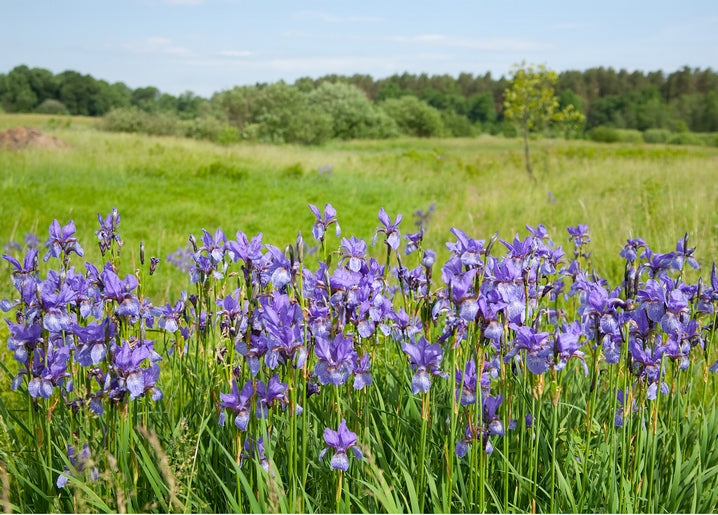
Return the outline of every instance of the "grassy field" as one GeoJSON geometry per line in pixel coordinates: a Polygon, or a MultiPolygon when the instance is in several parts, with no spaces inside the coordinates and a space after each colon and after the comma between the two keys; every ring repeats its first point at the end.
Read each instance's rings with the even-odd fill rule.
{"type": "Polygon", "coordinates": [[[322,206],[328,202],[336,208],[343,235],[371,239],[381,206],[391,215],[404,214],[403,233],[414,231],[412,213],[436,203],[425,240],[442,255],[450,227],[459,227],[474,238],[488,239],[495,231],[508,240],[517,232],[525,236],[524,226],[544,223],[557,243],[567,242],[566,226],[589,224],[594,244],[593,264],[606,276],[617,279],[621,266],[617,254],[627,238],[641,236],[654,248],[667,253],[687,231],[701,259],[711,262],[718,254],[718,222],[714,214],[718,199],[718,148],[649,145],[607,145],[579,141],[543,140],[534,142],[531,149],[539,183],[533,184],[523,169],[520,141],[487,136],[471,139],[405,139],[371,142],[339,142],[319,148],[246,144],[223,147],[197,141],[97,132],[88,118],[72,118],[70,125],[56,117],[0,114],[0,129],[21,125],[34,126],[73,145],[70,149],[28,149],[18,152],[0,150],[1,181],[0,240],[21,239],[26,231],[35,231],[44,242],[51,219],[75,220],[81,242],[88,250],[95,247],[96,215],[119,209],[126,256],[134,253],[142,240],[149,254],[162,257],[186,245],[188,234],[221,228],[231,237],[239,229],[250,235],[263,231],[264,241],[280,247],[295,240],[298,230],[309,240],[313,217],[306,203],[322,206]],[[320,173],[317,168],[331,166],[331,173],[320,173]]]}
{"type": "MultiPolygon", "coordinates": [[[[194,141],[97,132],[91,120],[1,115],[0,129],[29,124],[72,145],[62,149],[0,150],[0,241],[22,240],[30,230],[44,242],[53,218],[63,225],[73,218],[86,258],[71,255],[68,247],[36,269],[17,271],[5,261],[0,297],[14,299],[0,334],[0,505],[5,512],[680,512],[712,512],[718,509],[718,449],[712,444],[716,431],[718,277],[709,268],[718,255],[718,148],[601,144],[543,139],[532,144],[536,184],[524,172],[520,142],[502,138],[339,142],[319,148],[247,144],[224,147],[194,141]],[[359,241],[320,273],[318,255],[299,263],[265,249],[261,259],[238,242],[201,249],[194,257],[203,271],[194,283],[166,262],[167,255],[187,245],[189,235],[222,228],[231,240],[238,230],[283,249],[301,231],[310,246],[315,218],[307,204],[335,206],[344,236],[372,242],[380,208],[404,215],[401,234],[414,231],[412,213],[434,206],[423,247],[438,250],[436,263],[391,249],[390,227],[365,257],[359,241]],[[688,231],[688,246],[658,262],[626,254],[637,281],[616,293],[627,261],[618,256],[627,239],[641,236],[656,253],[671,252],[688,231]],[[116,207],[125,248],[103,259],[96,244],[97,217],[116,207]],[[506,241],[543,222],[554,242],[538,234],[508,249],[497,243],[488,256],[472,238],[488,240],[497,230],[506,241]],[[148,255],[164,259],[153,278],[137,256],[141,240],[148,255]],[[579,234],[570,242],[566,226],[590,225],[591,245],[579,234]],[[703,264],[701,284],[689,265],[694,256],[703,264]],[[381,265],[385,260],[407,266],[401,274],[381,265]],[[83,262],[93,263],[101,274],[87,273],[83,262]]],[[[329,226],[325,248],[332,253],[340,244],[329,226]]],[[[65,247],[70,235],[57,236],[65,247]]]]}

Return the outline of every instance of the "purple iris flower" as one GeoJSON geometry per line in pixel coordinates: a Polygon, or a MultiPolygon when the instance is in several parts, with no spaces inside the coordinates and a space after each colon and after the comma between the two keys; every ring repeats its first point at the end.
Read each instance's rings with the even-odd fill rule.
{"type": "Polygon", "coordinates": [[[325,233],[330,225],[335,224],[336,226],[336,237],[339,237],[341,233],[341,229],[337,220],[337,212],[328,202],[325,206],[323,215],[317,207],[312,204],[308,204],[310,209],[316,217],[316,220],[312,228],[312,234],[317,241],[323,242],[325,233]]]}
{"type": "Polygon", "coordinates": [[[411,343],[402,343],[402,350],[408,355],[411,366],[415,372],[412,378],[412,393],[416,394],[420,392],[426,393],[430,390],[432,383],[431,376],[449,377],[439,369],[443,354],[441,347],[437,344],[430,344],[423,335],[416,338],[412,338],[411,343]]]}
{"type": "Polygon", "coordinates": [[[43,343],[42,332],[42,328],[39,324],[26,325],[13,323],[6,319],[11,336],[7,340],[8,350],[12,351],[16,360],[21,363],[27,366],[29,353],[35,350],[38,345],[43,343]]]}
{"type": "Polygon", "coordinates": [[[255,457],[259,459],[260,465],[268,474],[269,472],[269,462],[265,453],[265,446],[263,436],[261,436],[255,440],[255,438],[250,436],[245,441],[243,447],[244,451],[240,456],[240,467],[244,462],[244,460],[255,457]]]}
{"type": "MultiPolygon", "coordinates": [[[[254,393],[253,385],[251,380],[246,381],[241,391],[238,388],[236,380],[232,380],[232,392],[228,394],[220,393],[220,408],[227,408],[232,410],[235,414],[234,425],[242,431],[247,429],[250,416],[251,398],[254,393]]],[[[223,426],[226,418],[225,411],[222,409],[219,419],[219,425],[223,426]]]]}
{"type": "Polygon", "coordinates": [[[367,250],[367,246],[365,241],[356,238],[356,236],[353,236],[349,239],[343,237],[341,242],[342,252],[341,262],[347,261],[347,269],[353,272],[359,272],[365,262],[365,255],[367,250]]]}
{"type": "Polygon", "coordinates": [[[44,261],[48,261],[52,257],[58,258],[63,254],[65,260],[71,252],[75,252],[78,256],[82,257],[84,252],[77,239],[74,237],[76,230],[75,223],[71,220],[66,226],[60,226],[59,222],[55,219],[52,223],[49,229],[49,237],[46,243],[48,251],[44,257],[44,261]]]}
{"type": "Polygon", "coordinates": [[[390,218],[382,206],[379,211],[378,218],[382,225],[377,227],[374,239],[375,241],[379,233],[385,233],[385,242],[388,247],[396,251],[399,247],[401,234],[398,228],[398,226],[404,217],[400,214],[397,215],[393,224],[390,218]]]}
{"type": "Polygon", "coordinates": [[[235,350],[244,357],[247,362],[247,365],[253,377],[256,377],[259,372],[261,366],[260,359],[265,356],[268,350],[268,345],[266,337],[258,336],[251,333],[249,345],[244,338],[237,338],[235,342],[235,350]]]}
{"type": "Polygon", "coordinates": [[[248,326],[248,306],[246,300],[244,306],[240,305],[240,290],[236,289],[233,293],[228,295],[224,298],[217,299],[217,304],[219,308],[216,315],[220,322],[220,328],[223,334],[226,334],[232,338],[243,335],[246,331],[248,326]]]}
{"type": "Polygon", "coordinates": [[[659,323],[665,314],[666,310],[666,287],[660,282],[653,279],[646,281],[644,288],[637,292],[636,300],[640,303],[640,308],[644,310],[649,319],[654,322],[659,323]]]}
{"type": "MultiPolygon", "coordinates": [[[[33,377],[28,384],[28,391],[33,398],[41,397],[48,399],[52,397],[53,391],[55,386],[62,385],[70,375],[66,371],[68,363],[70,350],[69,346],[57,347],[53,345],[48,347],[46,359],[44,349],[36,348],[33,363],[33,377]]],[[[69,392],[72,388],[72,382],[70,380],[65,386],[69,392]]]]}
{"type": "Polygon", "coordinates": [[[288,395],[288,388],[287,384],[280,381],[278,375],[274,374],[266,384],[262,381],[257,381],[256,393],[257,397],[256,402],[256,414],[257,418],[267,418],[269,409],[278,402],[283,410],[289,402],[288,395]]]}
{"type": "Polygon", "coordinates": [[[69,331],[70,330],[75,317],[73,313],[68,312],[68,305],[76,300],[77,294],[66,282],[61,282],[60,278],[56,272],[50,271],[47,279],[43,282],[38,290],[38,294],[41,300],[42,310],[44,312],[43,321],[44,328],[51,332],[69,331]]]}
{"type": "Polygon", "coordinates": [[[583,224],[579,224],[575,227],[568,227],[567,230],[570,236],[570,240],[574,243],[574,246],[578,248],[587,244],[590,243],[589,227],[583,224]]]}
{"type": "Polygon", "coordinates": [[[664,395],[668,393],[668,388],[666,384],[661,381],[662,373],[662,358],[665,348],[659,345],[654,348],[647,346],[644,348],[639,340],[635,339],[629,341],[628,347],[631,354],[634,374],[640,378],[646,380],[648,384],[647,393],[647,398],[652,401],[656,398],[660,382],[660,390],[664,395]]]}
{"type": "Polygon", "coordinates": [[[161,358],[154,350],[152,342],[146,341],[132,344],[124,339],[122,345],[113,347],[112,366],[124,383],[124,389],[121,381],[117,394],[121,396],[125,388],[130,394],[130,400],[134,400],[148,391],[152,391],[152,399],[156,401],[162,398],[162,391],[155,386],[159,377],[160,369],[157,363],[161,358]],[[146,359],[153,363],[149,368],[139,368],[146,359]]]}
{"type": "Polygon", "coordinates": [[[631,239],[628,239],[626,245],[621,249],[620,256],[624,258],[628,263],[632,263],[636,260],[639,250],[646,248],[646,242],[641,238],[635,238],[631,239]]]}
{"type": "Polygon", "coordinates": [[[372,384],[371,364],[370,359],[368,354],[364,354],[362,358],[355,362],[353,371],[354,377],[353,387],[359,391],[363,388],[372,384]]]}
{"type": "Polygon", "coordinates": [[[346,452],[351,449],[356,459],[363,459],[363,454],[356,444],[357,440],[357,435],[348,429],[344,418],[336,431],[326,427],[324,431],[324,439],[327,446],[320,452],[319,459],[321,460],[331,447],[335,452],[331,459],[330,465],[332,469],[337,469],[343,471],[347,471],[349,467],[349,459],[346,452]]]}
{"type": "Polygon", "coordinates": [[[119,315],[135,316],[139,315],[140,304],[139,300],[132,292],[137,288],[138,284],[136,277],[127,273],[125,280],[120,280],[116,273],[114,272],[110,263],[108,263],[100,275],[105,288],[104,293],[104,297],[109,300],[115,300],[118,305],[115,312],[119,315]]]}
{"type": "Polygon", "coordinates": [[[236,234],[236,240],[231,240],[226,243],[227,250],[229,251],[230,255],[235,262],[241,259],[249,269],[253,268],[253,264],[259,262],[263,256],[262,251],[264,247],[262,243],[262,232],[256,235],[249,241],[246,235],[239,230],[236,234]]]}
{"type": "Polygon", "coordinates": [[[342,385],[346,382],[353,370],[357,355],[354,349],[352,339],[341,334],[337,334],[332,341],[322,338],[318,338],[315,347],[314,351],[319,360],[315,366],[314,373],[322,385],[329,384],[337,386],[342,385]]]}
{"type": "Polygon", "coordinates": [[[92,322],[84,327],[74,325],[73,332],[81,344],[77,347],[74,354],[75,360],[81,365],[87,367],[98,364],[105,358],[106,354],[107,344],[114,339],[117,333],[117,327],[109,318],[105,318],[102,322],[92,322]]]}
{"type": "Polygon", "coordinates": [[[482,399],[483,412],[482,413],[482,423],[474,425],[469,424],[465,431],[465,437],[457,442],[455,450],[457,457],[462,458],[466,455],[473,441],[481,439],[486,453],[490,455],[493,451],[493,447],[488,437],[494,435],[505,436],[505,431],[503,423],[497,412],[503,398],[501,394],[495,397],[488,395],[482,399]]]}
{"type": "Polygon", "coordinates": [[[180,326],[180,322],[184,313],[185,307],[185,303],[183,299],[177,301],[174,306],[168,303],[163,307],[159,307],[160,315],[158,324],[159,328],[171,333],[178,331],[180,326]]]}
{"type": "Polygon", "coordinates": [[[30,249],[25,256],[22,265],[17,259],[12,256],[7,254],[3,254],[2,258],[9,262],[14,269],[11,271],[12,281],[15,288],[20,291],[27,280],[34,280],[37,276],[37,263],[38,249],[34,249],[30,249]]]}
{"type": "Polygon", "coordinates": [[[202,238],[203,246],[197,250],[201,253],[206,252],[216,264],[223,261],[227,239],[224,233],[220,228],[215,231],[214,237],[207,231],[203,228],[203,234],[202,238]]]}
{"type": "Polygon", "coordinates": [[[459,257],[462,264],[469,268],[484,266],[480,256],[485,253],[484,240],[476,240],[468,237],[464,232],[457,228],[453,228],[450,230],[457,238],[457,243],[446,243],[447,248],[456,256],[459,257]]]}
{"type": "MultiPolygon", "coordinates": [[[[93,482],[99,478],[99,473],[92,459],[91,451],[88,445],[84,444],[80,452],[79,457],[76,454],[75,448],[71,445],[68,445],[66,454],[72,466],[77,472],[81,472],[90,466],[89,478],[93,482]]],[[[73,475],[69,468],[65,467],[64,472],[59,475],[56,484],[57,488],[64,488],[69,480],[73,475]]]]}
{"type": "Polygon", "coordinates": [[[548,370],[553,353],[553,349],[550,342],[549,333],[545,332],[536,332],[532,327],[518,326],[512,323],[510,327],[515,331],[516,338],[515,338],[512,349],[505,355],[504,359],[507,363],[518,354],[519,350],[526,350],[526,365],[531,372],[538,375],[542,374],[548,370]]]}
{"type": "Polygon", "coordinates": [[[301,307],[297,303],[291,302],[288,296],[275,291],[271,298],[261,298],[260,302],[262,307],[264,324],[267,332],[267,345],[268,349],[265,359],[265,363],[272,371],[279,362],[285,363],[293,360],[295,368],[303,368],[307,358],[307,350],[304,343],[302,323],[303,319],[301,307]]]}
{"type": "Polygon", "coordinates": [[[407,242],[405,249],[405,254],[409,255],[417,250],[421,248],[421,244],[423,239],[423,229],[416,233],[409,233],[404,236],[407,242]]]}
{"type": "Polygon", "coordinates": [[[118,210],[113,207],[111,213],[104,218],[98,213],[98,219],[100,226],[99,230],[94,233],[98,238],[98,242],[101,253],[104,256],[106,252],[111,246],[114,240],[120,248],[124,244],[119,235],[119,230],[120,216],[118,210]]]}
{"type": "Polygon", "coordinates": [[[282,290],[285,286],[291,282],[293,274],[293,269],[292,264],[282,251],[278,248],[268,244],[265,246],[268,251],[263,257],[259,266],[261,270],[260,274],[262,285],[265,286],[271,282],[275,290],[282,290]]]}
{"type": "Polygon", "coordinates": [[[556,362],[554,366],[555,370],[563,370],[570,359],[575,358],[580,360],[584,369],[585,375],[589,376],[589,371],[584,359],[583,360],[584,353],[578,350],[583,345],[579,343],[582,333],[581,327],[579,321],[575,321],[570,324],[563,324],[560,331],[556,334],[555,341],[556,362]]]}

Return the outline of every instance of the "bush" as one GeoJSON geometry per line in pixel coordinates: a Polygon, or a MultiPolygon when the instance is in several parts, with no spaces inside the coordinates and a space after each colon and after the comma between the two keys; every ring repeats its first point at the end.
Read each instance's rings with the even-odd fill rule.
{"type": "Polygon", "coordinates": [[[114,109],[105,115],[98,124],[100,129],[115,132],[119,132],[142,133],[152,135],[182,135],[184,132],[181,122],[176,116],[166,113],[156,113],[152,114],[142,111],[136,107],[114,109]]]}
{"type": "Polygon", "coordinates": [[[70,114],[66,107],[63,103],[57,100],[53,99],[46,99],[40,105],[39,104],[35,110],[38,113],[44,114],[65,115],[70,114]]]}
{"type": "Polygon", "coordinates": [[[667,143],[677,145],[694,145],[701,146],[705,144],[703,139],[697,135],[693,133],[689,132],[681,132],[674,134],[668,139],[667,143]]]}
{"type": "Polygon", "coordinates": [[[440,112],[442,120],[447,135],[455,137],[470,137],[476,135],[477,130],[471,123],[467,117],[450,110],[440,112]]]}
{"type": "Polygon", "coordinates": [[[607,143],[614,143],[620,141],[620,136],[617,129],[610,127],[602,126],[598,126],[588,131],[587,135],[589,139],[596,142],[607,143]]]}
{"type": "Polygon", "coordinates": [[[644,142],[649,143],[666,143],[671,136],[671,132],[666,129],[648,129],[643,132],[643,138],[644,142]]]}
{"type": "Polygon", "coordinates": [[[371,103],[364,92],[357,87],[349,84],[324,82],[315,90],[308,94],[308,104],[314,110],[325,113],[331,118],[332,137],[344,140],[369,138],[378,139],[393,137],[399,133],[395,121],[371,103]]]}
{"type": "Polygon", "coordinates": [[[439,137],[444,135],[444,126],[440,112],[425,102],[413,96],[404,96],[398,99],[387,99],[379,105],[396,123],[402,133],[410,136],[427,137],[439,137]]]}
{"type": "Polygon", "coordinates": [[[708,133],[703,133],[695,134],[703,141],[705,145],[713,147],[718,147],[718,132],[712,132],[708,133]]]}
{"type": "Polygon", "coordinates": [[[241,134],[238,129],[220,121],[212,117],[204,117],[186,122],[184,135],[196,139],[208,140],[219,144],[226,145],[238,142],[241,138],[241,134]]]}

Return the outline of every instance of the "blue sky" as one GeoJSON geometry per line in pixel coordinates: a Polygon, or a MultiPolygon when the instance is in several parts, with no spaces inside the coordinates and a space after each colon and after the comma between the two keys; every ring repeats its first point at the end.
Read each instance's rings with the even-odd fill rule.
{"type": "Polygon", "coordinates": [[[381,78],[400,72],[456,75],[460,73],[508,75],[514,62],[542,63],[559,72],[602,66],[618,69],[673,72],[685,66],[718,69],[718,1],[631,1],[560,1],[542,0],[503,1],[345,1],[139,0],[0,0],[0,73],[6,73],[18,64],[45,68],[55,73],[70,69],[110,82],[124,81],[129,87],[153,86],[175,95],[188,90],[205,97],[234,86],[282,80],[290,82],[305,75],[314,78],[333,73],[347,75],[359,73],[381,78]]]}

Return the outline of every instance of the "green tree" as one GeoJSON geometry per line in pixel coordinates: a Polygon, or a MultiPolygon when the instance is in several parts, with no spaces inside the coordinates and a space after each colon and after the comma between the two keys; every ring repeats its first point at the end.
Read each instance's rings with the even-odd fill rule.
{"type": "Polygon", "coordinates": [[[414,96],[409,95],[398,99],[391,98],[379,104],[382,108],[390,117],[394,119],[402,133],[412,136],[425,137],[444,136],[444,125],[439,111],[425,102],[414,96]]]}
{"type": "Polygon", "coordinates": [[[383,111],[374,106],[363,91],[356,86],[341,82],[332,83],[324,81],[318,88],[308,94],[309,106],[320,112],[324,112],[332,118],[332,137],[345,140],[364,138],[385,138],[395,136],[397,132],[397,127],[393,120],[383,111]]]}
{"type": "Polygon", "coordinates": [[[558,76],[556,72],[548,69],[542,64],[537,67],[523,63],[514,67],[509,88],[504,91],[504,115],[505,119],[515,124],[523,139],[526,170],[532,180],[536,181],[530,164],[529,138],[530,134],[541,134],[554,124],[565,128],[579,126],[583,124],[585,117],[571,104],[561,110],[554,88],[558,81],[558,76]]]}

